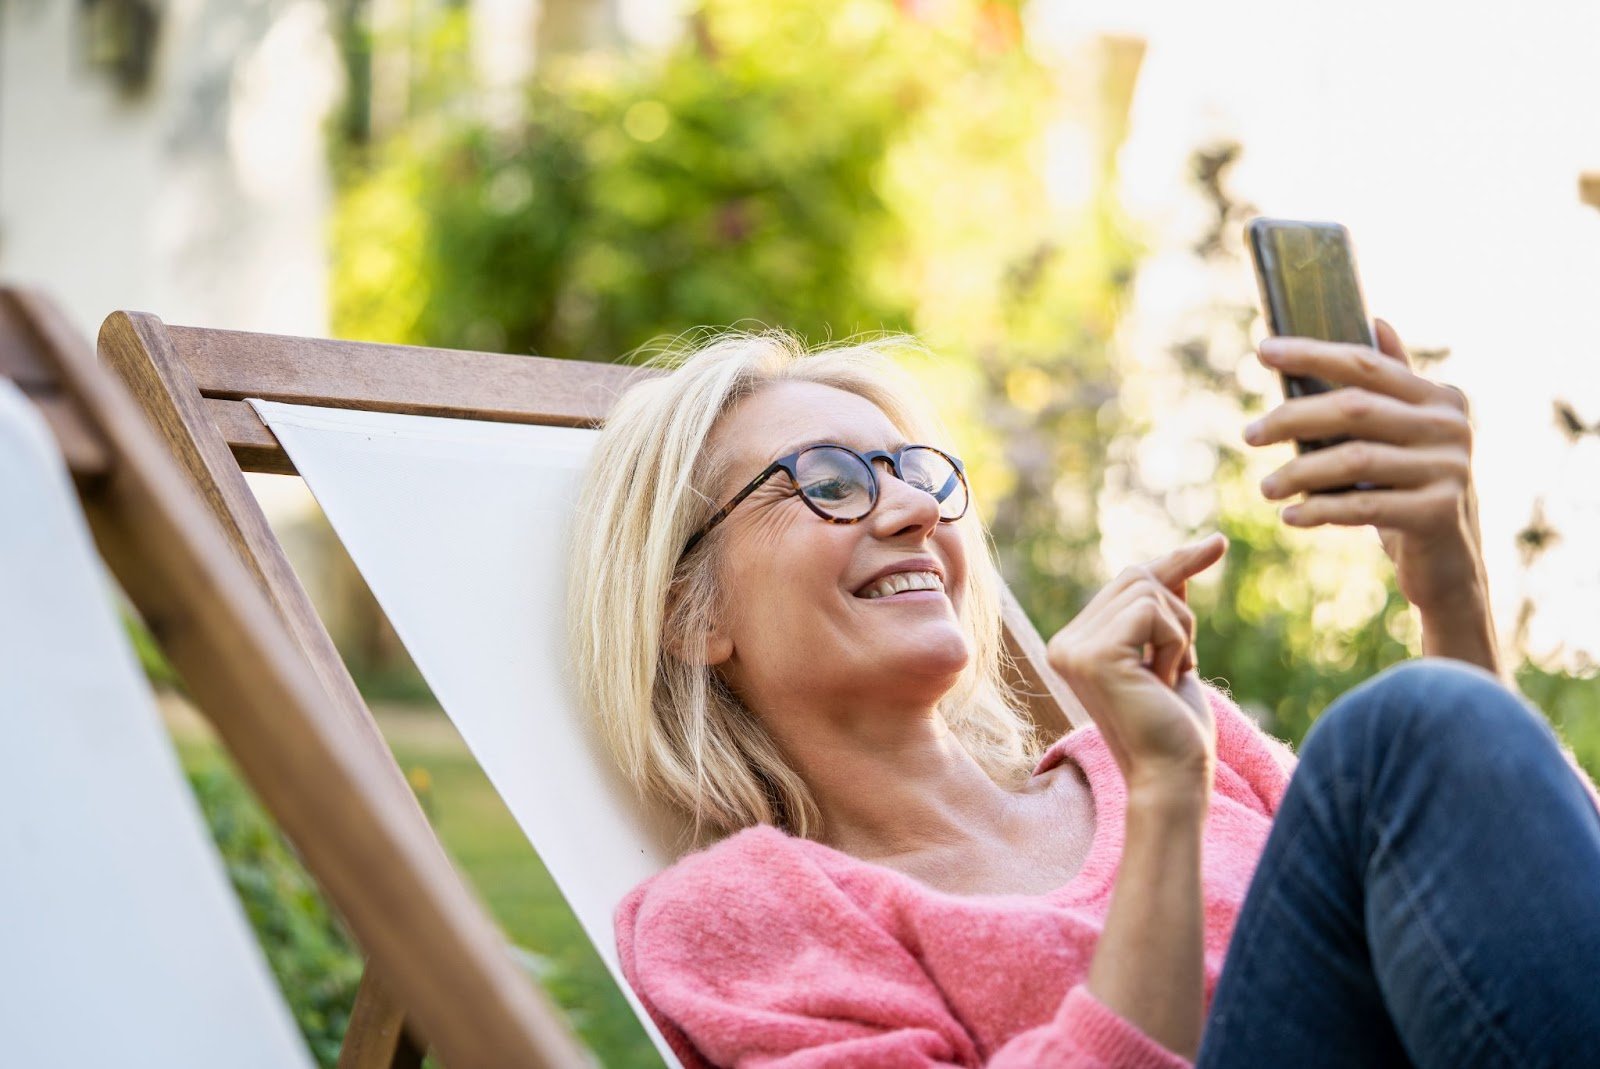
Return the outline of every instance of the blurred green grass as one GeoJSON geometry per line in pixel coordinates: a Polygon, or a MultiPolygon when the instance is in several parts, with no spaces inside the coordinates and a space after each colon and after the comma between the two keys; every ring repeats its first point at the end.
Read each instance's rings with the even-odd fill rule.
{"type": "MultiPolygon", "coordinates": [[[[433,705],[376,705],[377,720],[452,860],[474,888],[513,944],[530,953],[536,978],[566,1014],[602,1065],[632,1069],[663,1065],[628,1004],[547,871],[449,721],[433,705]]],[[[219,743],[190,716],[177,716],[172,731],[184,769],[191,779],[238,778],[219,743]]],[[[321,1062],[327,1065],[343,1027],[344,1013],[329,1013],[319,1004],[316,1026],[308,1026],[304,1010],[307,990],[284,991],[321,1062]],[[332,1035],[313,1036],[314,1027],[330,1029],[332,1035]]],[[[304,954],[281,947],[267,949],[281,984],[305,984],[304,954]]],[[[231,792],[211,790],[200,797],[214,831],[238,821],[238,815],[217,812],[217,804],[231,792]]],[[[274,939],[282,926],[265,924],[251,911],[259,939],[274,939]]],[[[251,809],[248,820],[257,821],[259,809],[244,790],[230,793],[251,809]]]]}

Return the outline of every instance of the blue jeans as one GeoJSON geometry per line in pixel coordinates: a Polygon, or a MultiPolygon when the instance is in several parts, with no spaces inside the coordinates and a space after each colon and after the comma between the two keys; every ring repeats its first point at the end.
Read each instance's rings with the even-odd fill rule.
{"type": "Polygon", "coordinates": [[[1196,1067],[1316,1069],[1334,1067],[1600,1066],[1600,813],[1559,750],[1553,730],[1533,707],[1474,664],[1443,658],[1423,658],[1398,664],[1340,696],[1310,729],[1238,918],[1202,1037],[1196,1067]]]}

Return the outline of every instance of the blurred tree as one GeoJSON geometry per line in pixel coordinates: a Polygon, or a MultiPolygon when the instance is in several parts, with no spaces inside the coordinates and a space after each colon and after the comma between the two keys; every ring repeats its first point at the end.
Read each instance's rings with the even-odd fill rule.
{"type": "Polygon", "coordinates": [[[1096,41],[1060,77],[1028,53],[1017,6],[976,0],[939,7],[884,2],[711,0],[693,10],[686,36],[655,60],[594,53],[546,64],[516,127],[461,120],[452,106],[377,149],[370,166],[353,171],[336,222],[335,330],[344,336],[612,360],[663,334],[752,321],[781,324],[814,340],[866,331],[914,329],[941,355],[918,369],[962,437],[1008,573],[1035,617],[1062,618],[1087,595],[1084,563],[1097,542],[1096,490],[1105,467],[1104,445],[1119,427],[1117,371],[1108,351],[1139,251],[1116,202],[1116,162],[1143,48],[1136,38],[1096,41]],[[1077,155],[1051,148],[1054,140],[1084,147],[1077,155]]]}
{"type": "MultiPolygon", "coordinates": [[[[1190,601],[1196,606],[1202,674],[1227,686],[1241,704],[1261,714],[1266,728],[1298,745],[1316,718],[1337,696],[1390,665],[1422,653],[1416,614],[1399,592],[1390,564],[1370,529],[1288,529],[1276,515],[1281,506],[1258,493],[1259,478],[1288,460],[1281,450],[1270,457],[1246,453],[1237,446],[1239,427],[1283,401],[1272,375],[1266,393],[1250,388],[1241,369],[1253,364],[1251,333],[1259,318],[1242,241],[1243,224],[1257,209],[1233,196],[1227,179],[1243,148],[1226,141],[1198,149],[1191,157],[1191,176],[1210,222],[1191,247],[1192,255],[1222,279],[1190,335],[1174,344],[1171,354],[1184,382],[1182,393],[1200,406],[1225,399],[1229,413],[1189,445],[1216,454],[1216,470],[1187,488],[1140,488],[1163,514],[1177,517],[1185,490],[1206,487],[1205,521],[1178,532],[1183,539],[1210,529],[1223,529],[1232,543],[1215,582],[1190,583],[1190,601]]],[[[1535,607],[1524,598],[1512,643],[1504,650],[1522,692],[1543,711],[1592,776],[1600,777],[1600,688],[1593,683],[1600,666],[1589,663],[1576,676],[1529,661],[1524,634],[1535,607]]],[[[1525,572],[1558,537],[1536,505],[1534,517],[1518,537],[1525,572]]],[[[1556,423],[1574,449],[1585,432],[1570,403],[1555,401],[1556,423]]],[[[1411,347],[1413,364],[1424,375],[1449,357],[1449,349],[1411,347]]],[[[1141,440],[1155,428],[1137,419],[1130,433],[1141,440]]],[[[1138,465],[1113,473],[1139,486],[1138,465]]]]}

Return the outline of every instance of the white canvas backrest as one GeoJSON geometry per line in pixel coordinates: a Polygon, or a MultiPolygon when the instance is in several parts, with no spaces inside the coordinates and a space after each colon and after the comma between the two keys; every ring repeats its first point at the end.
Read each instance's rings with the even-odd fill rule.
{"type": "Polygon", "coordinates": [[[7,1063],[34,1067],[149,1066],[202,1069],[220,1066],[278,1069],[312,1064],[229,883],[115,611],[111,586],[82,519],[64,464],[42,419],[11,382],[0,378],[0,736],[6,757],[0,777],[0,1035],[7,1063]]]}
{"type": "Polygon", "coordinates": [[[676,1061],[621,974],[615,948],[613,910],[629,888],[671,863],[681,824],[640,806],[574,700],[564,634],[566,537],[573,506],[597,431],[323,408],[251,400],[306,482],[444,710],[551,874],[669,1065],[676,1061]]]}

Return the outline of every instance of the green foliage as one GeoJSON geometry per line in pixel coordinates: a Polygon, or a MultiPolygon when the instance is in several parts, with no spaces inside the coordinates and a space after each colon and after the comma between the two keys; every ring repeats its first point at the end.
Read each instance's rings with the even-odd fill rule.
{"type": "Polygon", "coordinates": [[[881,248],[893,242],[896,223],[873,183],[888,146],[909,119],[904,103],[922,90],[903,48],[889,48],[889,18],[840,40],[845,5],[777,5],[768,19],[754,19],[738,4],[718,4],[701,13],[702,32],[652,63],[591,56],[569,61],[529,91],[524,118],[507,129],[475,121],[422,123],[379,151],[377,167],[350,186],[336,221],[335,323],[340,334],[610,360],[659,334],[755,318],[811,334],[907,326],[907,314],[874,269],[881,248]],[[833,65],[798,61],[803,43],[827,36],[844,68],[872,70],[869,79],[836,79],[833,65]]]}
{"type": "Polygon", "coordinates": [[[480,895],[511,941],[534,952],[535,979],[565,1012],[570,1023],[602,1065],[616,1069],[643,1069],[661,1064],[652,1045],[591,942],[505,804],[441,713],[431,711],[386,714],[382,724],[395,754],[423,802],[428,817],[450,855],[480,895]]]}
{"type": "Polygon", "coordinates": [[[288,846],[218,749],[189,745],[184,755],[187,774],[227,867],[227,872],[309,1048],[321,1067],[335,1066],[362,970],[362,962],[341,926],[288,846]]]}
{"type": "MultiPolygon", "coordinates": [[[[566,1011],[570,1023],[604,1065],[625,1069],[660,1065],[652,1045],[550,876],[502,801],[436,706],[429,712],[407,711],[384,721],[395,755],[448,853],[491,910],[533,979],[566,1011]]],[[[206,736],[180,741],[181,760],[256,936],[310,1050],[323,1067],[336,1066],[363,965],[355,947],[290,848],[253,798],[220,748],[206,736]]]]}
{"type": "Polygon", "coordinates": [[[1516,682],[1523,695],[1547,716],[1561,739],[1573,752],[1574,757],[1596,783],[1600,783],[1600,674],[1573,675],[1545,670],[1525,662],[1516,671],[1516,682]]]}
{"type": "Polygon", "coordinates": [[[124,632],[133,648],[141,669],[153,685],[168,687],[177,687],[179,683],[176,673],[144,623],[124,600],[117,605],[124,632]]]}
{"type": "Polygon", "coordinates": [[[335,221],[335,329],[341,336],[612,360],[661,335],[752,320],[783,325],[813,340],[881,329],[913,329],[941,354],[917,370],[957,431],[1007,573],[1035,619],[1061,619],[1086,599],[1099,540],[1095,491],[1107,468],[1106,447],[1123,425],[1112,339],[1140,249],[1116,202],[1115,165],[1141,51],[1123,41],[1076,60],[1077,80],[1064,82],[1029,52],[1016,7],[974,0],[929,12],[880,0],[708,0],[696,9],[685,38],[656,58],[587,55],[541,73],[518,122],[496,125],[441,106],[350,171],[335,221]],[[1049,139],[1065,128],[1084,134],[1087,157],[1047,166],[1049,139]],[[1063,198],[1063,180],[1084,192],[1063,198]]]}

